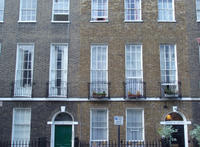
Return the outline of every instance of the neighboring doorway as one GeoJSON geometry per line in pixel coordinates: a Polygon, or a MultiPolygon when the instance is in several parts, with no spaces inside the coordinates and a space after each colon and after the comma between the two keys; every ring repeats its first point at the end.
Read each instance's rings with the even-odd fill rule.
{"type": "Polygon", "coordinates": [[[55,147],[71,147],[72,143],[72,126],[70,125],[56,125],[55,128],[55,147]]]}
{"type": "Polygon", "coordinates": [[[173,139],[171,147],[189,147],[188,144],[188,129],[187,125],[192,123],[189,121],[187,121],[186,117],[180,112],[176,111],[172,111],[174,112],[171,112],[166,115],[165,114],[164,121],[159,122],[163,125],[171,125],[175,130],[176,128],[177,132],[174,132],[172,135],[173,139]]]}
{"type": "Polygon", "coordinates": [[[178,131],[176,133],[175,131],[172,135],[173,138],[172,143],[172,147],[185,147],[184,134],[184,125],[173,125],[172,127],[178,131]]]}

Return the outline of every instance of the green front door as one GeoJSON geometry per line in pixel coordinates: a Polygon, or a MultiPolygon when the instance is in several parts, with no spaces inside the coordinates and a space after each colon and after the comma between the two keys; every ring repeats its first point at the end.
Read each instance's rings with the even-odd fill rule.
{"type": "Polygon", "coordinates": [[[70,125],[55,125],[55,147],[71,147],[72,141],[71,143],[72,137],[72,126],[70,125]]]}

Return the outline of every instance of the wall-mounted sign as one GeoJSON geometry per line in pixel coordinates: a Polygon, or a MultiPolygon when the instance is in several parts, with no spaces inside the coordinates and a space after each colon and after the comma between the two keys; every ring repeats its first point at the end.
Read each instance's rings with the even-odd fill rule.
{"type": "Polygon", "coordinates": [[[123,125],[123,116],[114,116],[114,125],[123,125]]]}

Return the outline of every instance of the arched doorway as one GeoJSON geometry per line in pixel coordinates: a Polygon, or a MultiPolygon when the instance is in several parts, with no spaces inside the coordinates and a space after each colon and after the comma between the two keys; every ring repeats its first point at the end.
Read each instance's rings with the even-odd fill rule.
{"type": "Polygon", "coordinates": [[[73,147],[74,145],[74,119],[72,115],[70,113],[66,112],[58,112],[53,116],[51,124],[51,147],[73,147]]]}
{"type": "Polygon", "coordinates": [[[164,116],[164,121],[159,122],[164,125],[172,125],[173,128],[177,130],[177,132],[174,132],[172,135],[173,139],[172,143],[172,147],[188,147],[188,130],[187,125],[192,123],[189,121],[187,121],[186,117],[180,112],[176,111],[174,112],[170,112],[164,116]]]}

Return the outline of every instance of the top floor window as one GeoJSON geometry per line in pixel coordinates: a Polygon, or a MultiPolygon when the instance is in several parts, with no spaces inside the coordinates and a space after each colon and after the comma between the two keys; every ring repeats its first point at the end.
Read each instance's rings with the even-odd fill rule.
{"type": "Polygon", "coordinates": [[[174,0],[158,0],[158,20],[161,21],[175,21],[174,10],[174,0]]]}
{"type": "Polygon", "coordinates": [[[141,19],[141,0],[125,0],[125,21],[140,21],[141,19]]]}
{"type": "Polygon", "coordinates": [[[196,9],[197,21],[200,21],[200,0],[196,0],[196,9]]]}
{"type": "Polygon", "coordinates": [[[61,22],[65,21],[63,22],[69,21],[69,0],[53,0],[53,8],[52,17],[52,21],[54,22],[58,21],[56,22],[61,22]]]}
{"type": "Polygon", "coordinates": [[[37,0],[21,0],[20,3],[20,14],[19,21],[34,21],[32,22],[36,21],[36,17],[37,5],[37,0]]]}
{"type": "Polygon", "coordinates": [[[108,20],[108,0],[92,0],[92,6],[91,10],[92,8],[91,20],[94,21],[104,21],[108,20]]]}
{"type": "Polygon", "coordinates": [[[3,22],[4,10],[4,0],[0,0],[0,22],[3,22]]]}

